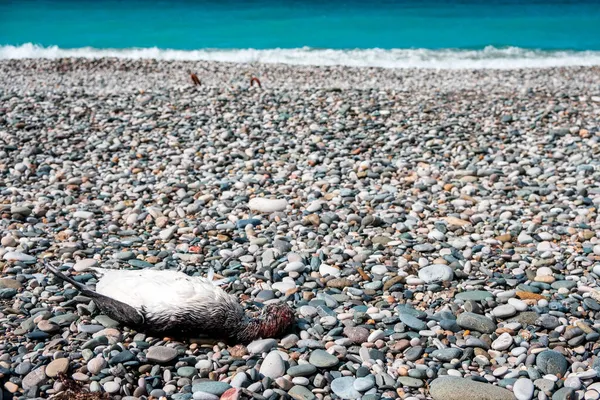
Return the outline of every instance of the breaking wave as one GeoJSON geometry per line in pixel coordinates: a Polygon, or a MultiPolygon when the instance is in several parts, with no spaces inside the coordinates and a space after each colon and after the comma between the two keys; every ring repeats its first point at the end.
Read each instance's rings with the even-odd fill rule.
{"type": "Polygon", "coordinates": [[[407,68],[456,69],[472,68],[477,69],[493,68],[498,69],[533,68],[572,66],[591,66],[600,65],[600,51],[555,51],[533,50],[514,47],[498,48],[490,46],[480,50],[442,49],[438,50],[426,49],[356,49],[348,50],[304,48],[286,49],[216,49],[182,50],[151,48],[101,49],[89,47],[66,49],[55,46],[43,47],[29,43],[18,46],[6,45],[0,47],[0,59],[15,59],[38,58],[52,59],[61,58],[99,58],[106,57],[128,59],[155,59],[159,60],[214,61],[248,63],[277,63],[299,65],[331,66],[336,65],[363,67],[407,68]]]}

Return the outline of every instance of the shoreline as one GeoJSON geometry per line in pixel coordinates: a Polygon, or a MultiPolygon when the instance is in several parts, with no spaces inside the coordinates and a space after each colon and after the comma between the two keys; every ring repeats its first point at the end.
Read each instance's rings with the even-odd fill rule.
{"type": "Polygon", "coordinates": [[[359,67],[341,66],[309,66],[282,64],[254,64],[219,62],[139,60],[129,60],[110,58],[90,59],[78,58],[52,59],[0,60],[0,89],[16,88],[18,83],[29,88],[40,87],[50,84],[60,84],[64,89],[80,87],[89,90],[121,91],[135,88],[139,90],[180,90],[190,85],[191,81],[186,71],[191,68],[200,78],[204,88],[224,89],[231,84],[239,88],[248,88],[250,76],[258,76],[265,89],[305,89],[320,88],[400,90],[404,91],[421,90],[435,91],[482,90],[508,92],[518,89],[526,90],[538,88],[552,90],[589,90],[600,77],[600,66],[560,67],[509,69],[450,69],[359,67]],[[131,86],[123,86],[123,81],[131,86]]]}

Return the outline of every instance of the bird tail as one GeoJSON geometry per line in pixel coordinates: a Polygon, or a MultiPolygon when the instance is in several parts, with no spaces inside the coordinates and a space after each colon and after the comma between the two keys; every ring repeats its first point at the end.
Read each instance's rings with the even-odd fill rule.
{"type": "Polygon", "coordinates": [[[79,282],[78,282],[72,278],[65,275],[56,268],[50,264],[47,260],[44,260],[44,264],[45,268],[51,272],[60,279],[69,283],[76,287],[79,291],[84,292],[89,292],[90,290],[87,286],[79,282]]]}

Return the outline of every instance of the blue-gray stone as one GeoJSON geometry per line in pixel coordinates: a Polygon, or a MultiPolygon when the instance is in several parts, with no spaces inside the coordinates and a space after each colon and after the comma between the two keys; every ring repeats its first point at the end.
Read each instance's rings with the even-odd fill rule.
{"type": "Polygon", "coordinates": [[[398,378],[398,382],[399,382],[404,386],[410,387],[413,388],[419,388],[423,386],[424,382],[420,379],[415,378],[406,376],[402,376],[398,378]]]}
{"type": "Polygon", "coordinates": [[[124,363],[135,359],[135,356],[131,351],[127,350],[123,350],[123,351],[111,358],[108,363],[110,365],[116,365],[120,363],[124,363]]]}
{"type": "Polygon", "coordinates": [[[132,259],[128,261],[128,264],[134,267],[139,268],[150,268],[154,266],[154,265],[148,262],[142,260],[136,259],[132,259]]]}
{"type": "Polygon", "coordinates": [[[224,382],[216,381],[202,381],[195,383],[192,387],[192,392],[203,392],[208,393],[219,396],[232,387],[230,385],[224,382]]]}
{"type": "Polygon", "coordinates": [[[349,377],[342,377],[334,379],[331,383],[331,390],[338,396],[343,399],[357,399],[361,397],[361,393],[356,390],[353,385],[356,378],[348,376],[349,377]]]}
{"type": "Polygon", "coordinates": [[[406,325],[410,328],[416,331],[418,331],[425,330],[427,327],[426,323],[420,320],[414,316],[410,314],[405,313],[401,313],[399,316],[400,321],[406,325]]]}
{"type": "Polygon", "coordinates": [[[459,359],[462,355],[463,351],[461,349],[457,348],[444,348],[446,349],[442,349],[434,350],[431,354],[431,356],[441,361],[448,362],[454,359],[459,359]]]}
{"type": "Polygon", "coordinates": [[[358,378],[354,381],[353,385],[355,389],[361,392],[363,392],[367,391],[375,386],[375,380],[371,377],[364,377],[362,378],[358,378]]]}
{"type": "Polygon", "coordinates": [[[290,376],[295,377],[308,376],[312,376],[317,370],[316,366],[315,366],[311,364],[302,364],[294,366],[293,366],[288,369],[287,372],[290,376]]]}
{"type": "Polygon", "coordinates": [[[330,368],[337,365],[339,362],[338,358],[335,356],[326,352],[326,351],[319,349],[315,349],[311,354],[309,358],[309,363],[313,365],[318,368],[330,368]]]}
{"type": "Polygon", "coordinates": [[[288,391],[288,395],[293,399],[298,400],[312,400],[316,399],[316,397],[310,390],[303,386],[299,385],[295,385],[288,391]]]}
{"type": "Polygon", "coordinates": [[[184,366],[177,369],[177,375],[178,375],[182,377],[190,378],[196,374],[197,373],[196,368],[189,366],[184,366]]]}
{"type": "Polygon", "coordinates": [[[455,299],[466,301],[469,300],[477,301],[481,301],[486,299],[489,298],[493,298],[493,294],[487,291],[480,290],[476,290],[474,291],[467,291],[459,293],[455,295],[455,299]]]}
{"type": "Polygon", "coordinates": [[[556,351],[552,350],[547,350],[538,354],[536,358],[536,365],[544,374],[548,374],[557,375],[560,377],[564,377],[568,367],[568,363],[565,357],[560,353],[556,351]]]}
{"type": "Polygon", "coordinates": [[[552,400],[574,400],[578,397],[575,396],[575,389],[570,387],[562,387],[562,388],[556,391],[552,396],[552,400]]]}
{"type": "Polygon", "coordinates": [[[496,329],[496,324],[489,318],[482,315],[477,314],[468,312],[464,312],[458,316],[457,320],[457,324],[462,328],[476,331],[483,333],[493,333],[496,329]]]}
{"type": "Polygon", "coordinates": [[[4,289],[0,289],[0,298],[5,299],[9,299],[13,297],[18,293],[17,289],[11,288],[6,288],[4,289]]]}
{"type": "Polygon", "coordinates": [[[237,229],[238,228],[242,229],[249,225],[251,225],[255,227],[261,225],[261,221],[258,219],[244,219],[236,222],[237,229]]]}

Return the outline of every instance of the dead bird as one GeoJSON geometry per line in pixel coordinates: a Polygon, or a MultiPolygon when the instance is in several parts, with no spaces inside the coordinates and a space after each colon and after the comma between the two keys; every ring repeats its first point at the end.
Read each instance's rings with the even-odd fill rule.
{"type": "Polygon", "coordinates": [[[102,313],[135,330],[164,336],[223,339],[240,343],[246,343],[257,339],[276,337],[288,331],[295,321],[295,315],[293,309],[285,303],[268,305],[264,308],[259,316],[255,318],[248,316],[235,296],[229,294],[215,284],[210,278],[192,277],[178,271],[144,269],[140,270],[116,270],[93,267],[88,269],[99,278],[94,291],[87,286],[62,273],[46,261],[45,265],[47,269],[59,278],[75,286],[82,294],[91,298],[102,313]]]}

